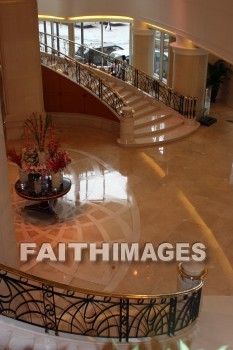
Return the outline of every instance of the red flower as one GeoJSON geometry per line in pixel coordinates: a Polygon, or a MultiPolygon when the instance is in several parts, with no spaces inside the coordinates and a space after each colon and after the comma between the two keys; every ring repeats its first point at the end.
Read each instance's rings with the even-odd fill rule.
{"type": "Polygon", "coordinates": [[[68,153],[68,152],[62,150],[58,150],[53,156],[53,157],[47,159],[48,164],[51,166],[52,171],[57,172],[64,169],[71,161],[71,159],[68,153]]]}

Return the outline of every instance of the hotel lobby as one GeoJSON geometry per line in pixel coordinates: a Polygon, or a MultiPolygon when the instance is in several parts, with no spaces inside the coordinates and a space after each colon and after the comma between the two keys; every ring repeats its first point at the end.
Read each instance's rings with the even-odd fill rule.
{"type": "MultiPolygon", "coordinates": [[[[189,243],[202,242],[206,248],[208,274],[204,279],[203,296],[206,304],[202,315],[207,316],[214,306],[218,311],[220,304],[221,324],[215,325],[218,331],[207,349],[227,341],[230,347],[230,324],[226,323],[232,312],[229,302],[232,298],[233,287],[232,264],[232,243],[231,230],[233,223],[231,208],[233,200],[232,191],[232,166],[233,120],[232,109],[220,103],[211,105],[211,116],[217,119],[216,123],[209,127],[202,126],[192,135],[179,141],[158,147],[147,147],[135,149],[124,149],[117,144],[118,131],[105,130],[85,125],[69,123],[61,115],[53,117],[61,144],[69,151],[72,161],[64,173],[73,181],[70,192],[58,200],[55,207],[58,219],[37,212],[25,211],[24,206],[29,203],[15,194],[14,185],[18,177],[17,166],[8,162],[14,217],[18,248],[20,242],[35,242],[39,246],[44,242],[51,244],[55,252],[58,242],[95,242],[99,244],[106,242],[130,243],[137,242],[142,246],[149,241],[155,246],[163,242],[176,243],[185,242],[189,243]],[[222,305],[228,305],[227,312],[222,305]]],[[[126,294],[156,294],[177,292],[177,261],[115,262],[90,262],[86,255],[81,262],[75,262],[71,252],[65,262],[37,261],[34,256],[19,265],[21,271],[53,281],[80,288],[85,288],[97,291],[116,292],[126,294]]],[[[192,349],[196,349],[195,344],[206,344],[209,334],[203,334],[203,329],[207,328],[206,333],[213,327],[212,320],[204,323],[200,321],[202,332],[198,327],[198,343],[196,338],[192,349]]],[[[8,141],[8,146],[19,146],[20,141],[8,141]]]]}
{"type": "MultiPolygon", "coordinates": [[[[233,321],[233,268],[232,237],[233,219],[232,215],[233,195],[233,111],[231,99],[232,79],[222,88],[222,93],[215,103],[210,104],[210,116],[217,121],[209,127],[202,125],[193,133],[182,139],[154,146],[128,148],[119,146],[120,124],[111,117],[106,120],[106,104],[104,119],[100,114],[101,109],[92,115],[52,109],[46,110],[44,102],[38,34],[38,13],[34,1],[7,2],[0,0],[4,14],[0,12],[1,37],[0,54],[4,93],[1,94],[3,117],[3,122],[7,136],[19,133],[17,137],[6,137],[6,147],[20,149],[25,146],[22,137],[23,120],[34,112],[40,114],[46,112],[52,116],[60,143],[70,154],[71,162],[64,171],[64,176],[71,180],[71,188],[69,192],[55,201],[56,218],[40,212],[26,210],[25,206],[32,202],[17,195],[14,185],[18,179],[18,169],[16,165],[6,161],[3,132],[1,150],[2,163],[1,234],[1,264],[17,267],[21,243],[35,243],[38,248],[44,243],[49,243],[57,255],[59,243],[96,243],[99,248],[102,243],[137,243],[142,247],[149,243],[156,247],[165,242],[174,246],[180,243],[194,244],[198,241],[205,246],[207,274],[204,279],[200,316],[194,326],[182,335],[169,338],[152,339],[119,344],[113,346],[95,339],[70,340],[71,349],[172,349],[186,349],[181,340],[192,350],[233,349],[231,329],[233,321]],[[4,185],[9,178],[10,198],[6,196],[4,185]],[[21,24],[19,34],[14,30],[19,20],[21,24]],[[22,52],[15,61],[12,51],[22,52]],[[32,22],[24,20],[27,13],[31,16],[32,22]],[[6,176],[5,165],[9,169],[6,176]],[[27,30],[32,25],[32,31],[27,30]]],[[[30,255],[26,261],[19,261],[19,271],[55,283],[61,283],[75,289],[87,289],[95,293],[116,293],[124,295],[146,295],[171,294],[179,290],[178,262],[174,259],[170,261],[114,261],[90,260],[86,251],[81,262],[75,260],[72,248],[63,261],[36,260],[36,255],[30,255]]],[[[218,41],[219,47],[198,32],[195,20],[197,13],[188,24],[181,19],[186,15],[181,11],[174,11],[172,19],[164,18],[165,12],[150,14],[142,5],[138,1],[135,10],[129,0],[122,13],[118,8],[119,4],[114,4],[112,14],[129,15],[143,23],[150,19],[150,25],[164,24],[167,31],[176,29],[177,39],[187,30],[191,34],[186,37],[192,40],[199,38],[200,47],[224,58],[230,65],[232,61],[226,26],[221,27],[224,44],[218,41]]],[[[17,342],[27,329],[0,316],[0,341],[5,333],[9,334],[8,349],[25,349],[9,342],[17,342]]],[[[38,0],[40,14],[45,8],[53,16],[64,15],[66,19],[77,10],[74,0],[69,9],[57,0],[47,8],[47,2],[38,0]],[[61,6],[53,6],[55,2],[61,6]]],[[[40,334],[35,331],[38,342],[43,338],[52,339],[55,345],[47,348],[64,349],[69,347],[59,345],[59,338],[51,334],[40,334]]],[[[84,0],[80,2],[80,15],[95,14],[99,11],[94,4],[89,9],[84,0]]],[[[183,68],[182,63],[176,71],[176,82],[189,83],[188,75],[183,79],[178,79],[183,68]]],[[[199,74],[195,86],[196,90],[205,79],[199,74]]],[[[193,46],[184,50],[189,52],[187,60],[182,62],[189,62],[189,53],[195,51],[193,46]]],[[[98,4],[107,16],[104,0],[98,4]]],[[[54,80],[47,73],[47,77],[53,87],[54,80]]],[[[201,13],[200,29],[205,21],[201,13]]],[[[206,61],[201,57],[201,70],[206,61]]],[[[81,100],[76,99],[74,104],[81,105],[81,100]]],[[[193,77],[198,69],[194,66],[193,77]]],[[[185,87],[191,90],[191,83],[185,87]]],[[[195,53],[193,60],[198,63],[195,53]]]]}
{"type": "MultiPolygon", "coordinates": [[[[124,149],[117,144],[117,131],[113,132],[89,126],[68,124],[64,128],[62,118],[58,119],[58,137],[63,147],[69,151],[72,161],[65,170],[65,175],[71,179],[72,185],[71,190],[63,197],[57,200],[55,209],[58,214],[58,220],[46,214],[24,210],[24,206],[29,202],[16,194],[14,186],[18,176],[18,170],[15,164],[9,163],[9,170],[17,238],[17,242],[35,242],[39,245],[43,242],[51,243],[53,247],[59,242],[120,242],[139,242],[141,246],[150,241],[156,246],[164,241],[173,244],[183,242],[189,243],[202,242],[206,248],[208,274],[205,280],[204,295],[233,295],[232,275],[231,228],[233,224],[231,215],[232,193],[232,166],[233,160],[231,151],[233,120],[232,109],[218,103],[211,107],[211,114],[217,119],[217,123],[209,127],[202,126],[192,135],[182,140],[159,147],[148,147],[136,149],[124,149]]],[[[36,263],[34,255],[28,262],[22,262],[20,269],[31,274],[75,286],[102,291],[113,291],[138,294],[156,294],[176,291],[177,261],[119,262],[90,262],[86,259],[79,264],[70,256],[65,263],[45,261],[36,263]]],[[[8,146],[19,145],[19,141],[8,141],[8,146]]],[[[54,119],[56,125],[56,113],[54,119]]]]}
{"type": "MultiPolygon", "coordinates": [[[[211,115],[218,119],[216,123],[210,127],[202,126],[192,135],[179,141],[158,147],[148,147],[136,149],[124,149],[117,144],[118,133],[89,126],[66,124],[65,128],[57,127],[62,146],[69,151],[72,161],[65,171],[65,175],[71,179],[72,185],[71,190],[63,197],[57,200],[55,209],[58,214],[58,220],[46,214],[24,210],[24,206],[30,202],[16,195],[14,185],[18,177],[18,170],[15,164],[8,162],[15,223],[17,238],[17,242],[35,242],[39,245],[43,242],[51,243],[53,247],[59,242],[120,242],[139,242],[142,246],[149,241],[156,246],[163,242],[177,243],[186,242],[192,244],[199,241],[206,246],[206,264],[208,268],[204,290],[204,295],[232,295],[233,288],[231,264],[232,260],[231,241],[231,229],[233,225],[231,211],[232,197],[232,155],[231,148],[233,128],[233,117],[231,108],[218,104],[211,106],[211,115]]],[[[45,261],[37,263],[34,256],[27,262],[21,262],[20,270],[38,276],[75,286],[102,291],[113,291],[140,294],[155,294],[176,291],[177,261],[161,262],[90,262],[86,259],[79,264],[70,256],[65,263],[51,262],[45,261]]],[[[18,146],[20,141],[7,141],[8,146],[18,146]]],[[[58,122],[62,126],[61,116],[58,122]]],[[[56,125],[56,113],[54,119],[56,125]]]]}

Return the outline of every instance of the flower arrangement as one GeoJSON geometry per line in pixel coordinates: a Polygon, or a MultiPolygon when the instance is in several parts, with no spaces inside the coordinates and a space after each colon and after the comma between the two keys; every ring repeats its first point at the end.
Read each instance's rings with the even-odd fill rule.
{"type": "Polygon", "coordinates": [[[38,152],[36,147],[32,148],[28,147],[30,148],[27,148],[23,149],[22,156],[22,168],[29,174],[39,174],[37,175],[45,176],[48,171],[50,171],[50,168],[47,162],[41,164],[39,161],[38,152]]]}
{"type": "Polygon", "coordinates": [[[53,156],[48,158],[47,161],[52,171],[56,173],[57,172],[63,170],[71,161],[71,159],[68,152],[64,150],[57,150],[56,153],[53,154],[53,156]]]}
{"type": "Polygon", "coordinates": [[[27,147],[29,148],[24,148],[22,151],[22,162],[24,167],[26,167],[30,168],[38,164],[39,162],[38,153],[36,148],[34,147],[35,148],[27,147]]]}
{"type": "Polygon", "coordinates": [[[16,164],[21,168],[22,166],[22,151],[17,152],[14,148],[7,150],[7,158],[12,162],[16,164]]]}
{"type": "Polygon", "coordinates": [[[56,138],[54,125],[51,125],[49,129],[49,142],[47,146],[48,153],[47,157],[47,161],[50,167],[51,171],[55,172],[56,173],[59,171],[63,171],[66,166],[71,162],[71,159],[68,152],[59,148],[60,145],[56,138]]]}
{"type": "Polygon", "coordinates": [[[7,150],[7,156],[9,160],[17,164],[21,168],[26,171],[27,174],[32,174],[40,176],[44,176],[50,172],[56,173],[64,170],[71,161],[71,159],[68,152],[59,148],[59,143],[56,139],[55,132],[55,128],[51,121],[51,119],[48,115],[45,117],[33,115],[26,120],[24,127],[24,134],[25,148],[18,152],[14,149],[7,150]]]}

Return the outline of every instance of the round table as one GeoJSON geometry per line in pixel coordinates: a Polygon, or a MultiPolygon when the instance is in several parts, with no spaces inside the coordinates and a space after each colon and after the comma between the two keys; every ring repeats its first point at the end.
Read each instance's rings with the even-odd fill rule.
{"type": "Polygon", "coordinates": [[[27,184],[23,187],[19,179],[15,184],[15,190],[18,195],[23,198],[29,200],[38,202],[37,203],[25,206],[24,209],[29,210],[39,211],[51,215],[57,219],[57,215],[54,209],[54,202],[59,198],[63,196],[68,193],[71,187],[71,181],[68,177],[63,177],[63,181],[61,184],[59,189],[55,190],[52,189],[52,183],[50,179],[42,180],[42,190],[39,194],[34,191],[34,181],[33,177],[29,178],[27,184]]]}

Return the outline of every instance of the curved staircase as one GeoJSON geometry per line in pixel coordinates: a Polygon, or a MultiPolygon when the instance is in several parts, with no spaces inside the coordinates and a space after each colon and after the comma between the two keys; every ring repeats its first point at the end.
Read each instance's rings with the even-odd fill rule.
{"type": "MultiPolygon", "coordinates": [[[[134,121],[134,141],[126,144],[119,142],[122,146],[128,147],[132,147],[157,145],[174,141],[185,137],[197,130],[200,125],[195,119],[195,98],[180,95],[162,83],[152,77],[130,65],[126,65],[126,82],[110,75],[110,67],[95,67],[91,65],[90,61],[88,65],[79,62],[69,56],[69,50],[70,44],[78,49],[80,45],[69,40],[45,33],[40,33],[41,54],[44,53],[43,63],[53,69],[71,79],[75,82],[84,86],[92,92],[103,101],[111,108],[116,115],[121,115],[121,110],[124,105],[130,106],[134,111],[133,117],[134,121]],[[64,51],[63,53],[47,45],[47,38],[52,38],[59,42],[64,51]],[[100,78],[100,81],[91,83],[95,76],[100,78]],[[89,77],[88,71],[94,73],[89,77]],[[104,70],[107,68],[108,73],[104,70]]],[[[117,64],[116,60],[98,51],[107,61],[117,64]]]]}
{"type": "Polygon", "coordinates": [[[199,127],[200,123],[194,120],[189,120],[171,108],[160,102],[144,92],[117,78],[105,74],[107,73],[100,72],[101,78],[105,80],[108,85],[109,85],[125,100],[126,104],[134,110],[133,118],[134,124],[134,142],[132,143],[122,144],[122,146],[131,147],[158,145],[159,144],[171,142],[185,137],[196,131],[199,127]]]}

